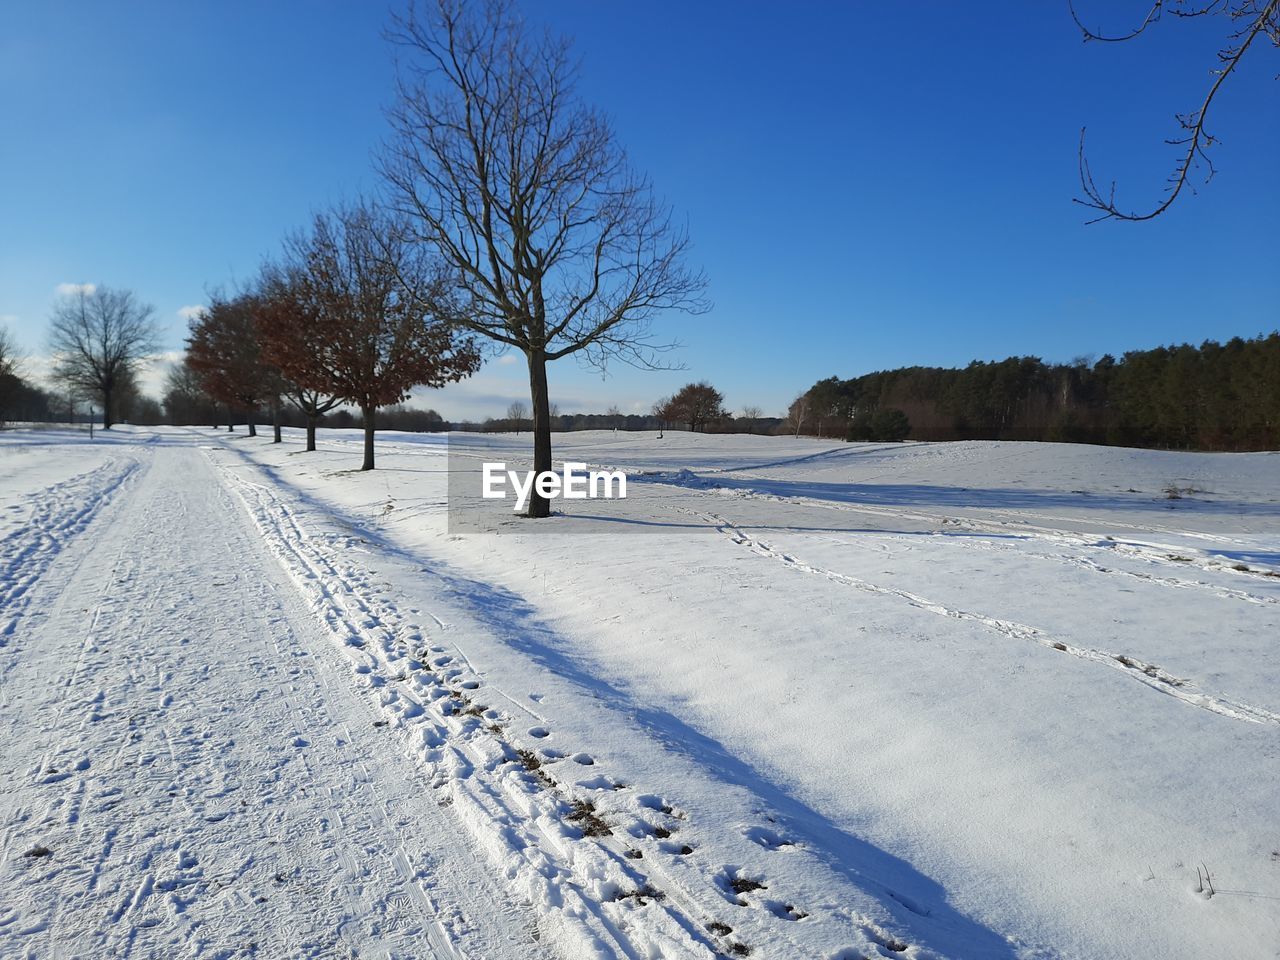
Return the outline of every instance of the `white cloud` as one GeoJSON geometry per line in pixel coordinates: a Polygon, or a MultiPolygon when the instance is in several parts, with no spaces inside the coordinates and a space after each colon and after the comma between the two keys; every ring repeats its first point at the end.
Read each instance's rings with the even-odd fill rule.
{"type": "Polygon", "coordinates": [[[58,296],[67,296],[76,294],[82,292],[86,294],[92,294],[96,289],[96,285],[89,283],[78,284],[76,283],[61,283],[56,286],[55,291],[58,296]]]}
{"type": "Polygon", "coordinates": [[[12,314],[0,314],[0,324],[15,325],[19,322],[19,316],[12,314]]]}
{"type": "Polygon", "coordinates": [[[519,362],[521,358],[516,353],[508,353],[501,356],[494,361],[495,364],[502,366],[507,366],[515,364],[519,362]]]}
{"type": "Polygon", "coordinates": [[[163,396],[165,383],[169,372],[173,365],[181,360],[183,356],[182,351],[167,351],[158,354],[152,355],[139,371],[139,384],[143,392],[158,400],[163,396]]]}
{"type": "Polygon", "coordinates": [[[36,382],[42,385],[47,385],[52,371],[53,363],[51,356],[40,354],[25,357],[23,364],[23,375],[25,379],[36,382]]]}
{"type": "Polygon", "coordinates": [[[205,313],[206,307],[199,305],[188,305],[179,308],[176,312],[178,316],[188,321],[196,320],[205,313]]]}

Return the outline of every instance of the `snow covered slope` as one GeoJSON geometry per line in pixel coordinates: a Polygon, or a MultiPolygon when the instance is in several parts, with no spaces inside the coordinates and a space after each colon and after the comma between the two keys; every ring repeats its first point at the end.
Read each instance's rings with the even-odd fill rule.
{"type": "MultiPolygon", "coordinates": [[[[370,956],[706,957],[1270,957],[1280,950],[1280,460],[1274,454],[1208,455],[1018,443],[856,445],[784,438],[594,433],[557,437],[557,456],[632,471],[628,501],[580,504],[535,527],[507,521],[498,533],[448,534],[445,438],[387,434],[374,473],[358,474],[358,436],[332,433],[314,454],[259,438],[173,430],[116,435],[107,446],[59,450],[69,468],[2,479],[0,625],[9,621],[0,721],[27,733],[6,748],[0,955],[146,955],[166,943],[179,955],[217,955],[240,937],[274,956],[319,955],[339,942],[370,956]],[[110,824],[128,843],[99,844],[82,798],[115,788],[126,798],[110,824]],[[298,865],[269,841],[324,821],[298,855],[317,866],[309,885],[274,882],[298,865]],[[157,717],[125,732],[92,720],[100,691],[119,711],[157,717]],[[160,729],[168,748],[132,747],[127,737],[160,729]],[[65,599],[81,580],[101,598],[65,599]],[[74,501],[99,505],[69,520],[74,501]]],[[[527,437],[496,439],[512,461],[527,456],[527,437]]],[[[0,466],[17,458],[22,439],[0,439],[0,466]]]]}

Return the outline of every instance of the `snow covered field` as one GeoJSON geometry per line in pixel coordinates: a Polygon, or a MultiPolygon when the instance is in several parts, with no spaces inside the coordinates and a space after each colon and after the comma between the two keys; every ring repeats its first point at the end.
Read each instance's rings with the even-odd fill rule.
{"type": "MultiPolygon", "coordinates": [[[[328,432],[318,452],[209,430],[120,430],[104,438],[16,431],[0,434],[0,720],[6,732],[0,796],[0,957],[402,957],[1135,958],[1280,957],[1280,456],[1188,454],[1026,443],[848,444],[789,438],[593,433],[557,436],[556,456],[631,471],[628,500],[560,505],[569,514],[536,524],[502,517],[498,533],[448,532],[445,478],[478,442],[387,433],[375,472],[359,474],[359,436],[328,432]]],[[[527,455],[527,436],[491,441],[512,462],[527,455]]]]}

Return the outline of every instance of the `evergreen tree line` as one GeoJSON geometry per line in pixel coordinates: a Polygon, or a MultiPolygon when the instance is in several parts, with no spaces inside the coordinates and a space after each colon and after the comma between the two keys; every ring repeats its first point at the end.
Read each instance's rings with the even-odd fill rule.
{"type": "Polygon", "coordinates": [[[1050,364],[1036,357],[1012,357],[994,362],[975,361],[963,368],[911,367],[876,372],[846,380],[832,377],[819,381],[791,404],[790,419],[798,433],[858,440],[918,439],[923,440],[984,439],[1059,441],[1161,448],[1233,451],[1280,449],[1280,332],[1248,339],[1167,346],[1063,364],[1050,364]]]}
{"type": "MultiPolygon", "coordinates": [[[[660,417],[654,413],[646,414],[576,413],[570,414],[552,413],[550,420],[553,432],[612,430],[631,432],[656,432],[675,429],[688,429],[687,422],[660,417]]],[[[783,418],[758,416],[725,417],[699,426],[697,431],[711,433],[747,433],[769,435],[788,432],[786,422],[783,418]]],[[[453,423],[451,429],[464,432],[505,433],[520,433],[530,431],[530,421],[507,418],[489,418],[483,421],[469,421],[453,423]]]]}

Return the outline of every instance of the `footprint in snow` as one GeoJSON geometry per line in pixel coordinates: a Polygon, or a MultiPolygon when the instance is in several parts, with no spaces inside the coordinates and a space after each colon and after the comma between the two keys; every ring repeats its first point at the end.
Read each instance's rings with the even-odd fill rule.
{"type": "Polygon", "coordinates": [[[538,739],[542,739],[547,737],[550,735],[550,731],[543,727],[537,726],[528,729],[528,735],[538,739]]]}
{"type": "Polygon", "coordinates": [[[761,880],[739,874],[736,867],[727,867],[716,879],[716,883],[729,902],[741,907],[745,907],[749,905],[742,895],[761,890],[767,890],[768,886],[761,880]]]}
{"type": "Polygon", "coordinates": [[[637,803],[642,807],[660,812],[669,815],[673,813],[673,809],[662,797],[651,794],[644,794],[636,797],[637,803]]]}
{"type": "Polygon", "coordinates": [[[793,847],[797,844],[793,841],[785,838],[770,829],[762,827],[754,827],[745,831],[744,835],[750,840],[767,849],[775,850],[793,847]]]}
{"type": "Polygon", "coordinates": [[[614,780],[604,775],[600,775],[590,779],[577,781],[577,785],[586,789],[600,791],[616,791],[626,789],[626,784],[614,780]]]}
{"type": "Polygon", "coordinates": [[[866,926],[865,931],[870,938],[886,950],[895,953],[903,952],[908,949],[908,944],[885,932],[873,926],[866,926]]]}
{"type": "Polygon", "coordinates": [[[656,826],[640,819],[627,830],[635,838],[640,839],[653,837],[662,840],[672,837],[673,831],[663,826],[656,826]]]}
{"type": "Polygon", "coordinates": [[[798,921],[807,917],[808,913],[799,909],[793,905],[783,903],[782,901],[766,900],[763,904],[766,909],[781,919],[792,921],[798,921]]]}

